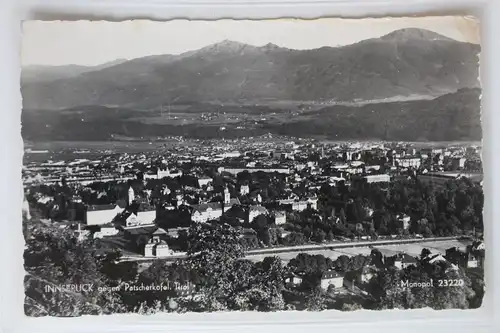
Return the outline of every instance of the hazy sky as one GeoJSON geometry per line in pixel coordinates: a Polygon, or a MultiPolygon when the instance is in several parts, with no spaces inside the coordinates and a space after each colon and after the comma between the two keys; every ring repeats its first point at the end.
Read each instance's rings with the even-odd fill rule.
{"type": "Polygon", "coordinates": [[[164,54],[179,54],[183,52],[196,49],[227,39],[259,46],[264,45],[270,42],[285,47],[296,49],[310,49],[325,46],[334,46],[350,44],[361,40],[384,35],[398,29],[412,27],[428,29],[460,41],[479,42],[478,23],[474,20],[455,17],[427,17],[425,18],[369,19],[328,19],[306,20],[283,19],[260,21],[241,20],[197,21],[177,20],[165,22],[158,22],[141,20],[120,22],[58,21],[29,21],[23,23],[22,64],[62,65],[66,64],[95,65],[121,58],[131,59],[149,55],[164,54]]]}

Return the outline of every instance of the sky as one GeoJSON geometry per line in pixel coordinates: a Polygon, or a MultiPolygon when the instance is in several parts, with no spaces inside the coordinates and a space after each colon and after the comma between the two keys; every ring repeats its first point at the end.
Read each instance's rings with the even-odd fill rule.
{"type": "Polygon", "coordinates": [[[21,57],[22,65],[64,65],[71,64],[92,66],[119,59],[132,59],[150,55],[169,54],[177,54],[196,49],[225,40],[230,40],[260,46],[270,43],[293,49],[312,49],[324,46],[338,46],[350,44],[369,38],[379,37],[395,30],[412,27],[427,29],[457,40],[479,43],[479,23],[471,19],[450,16],[444,17],[362,19],[346,19],[330,18],[311,20],[289,19],[263,20],[238,20],[199,21],[177,20],[162,22],[139,20],[118,22],[96,21],[27,21],[23,23],[23,31],[21,57]]]}

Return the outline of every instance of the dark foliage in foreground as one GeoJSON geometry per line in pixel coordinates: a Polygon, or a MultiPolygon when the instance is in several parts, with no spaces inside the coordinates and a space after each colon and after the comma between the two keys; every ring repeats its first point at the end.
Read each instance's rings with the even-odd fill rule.
{"type": "Polygon", "coordinates": [[[34,221],[24,229],[28,247],[25,252],[25,266],[27,273],[25,280],[25,313],[30,316],[78,316],[88,314],[108,314],[126,312],[149,314],[161,311],[170,312],[244,310],[271,311],[291,309],[316,311],[326,309],[353,310],[361,308],[415,308],[427,306],[438,309],[478,307],[485,289],[481,271],[466,273],[463,268],[451,269],[449,264],[428,264],[422,257],[417,264],[400,271],[388,266],[379,267],[371,280],[361,287],[367,291],[363,294],[357,292],[348,296],[335,293],[335,289],[321,290],[318,277],[327,269],[335,269],[341,272],[354,272],[372,263],[374,257],[358,256],[351,258],[341,256],[335,261],[319,256],[300,255],[285,268],[279,258],[269,257],[257,263],[242,259],[242,248],[238,241],[238,233],[230,226],[218,224],[193,225],[189,233],[189,260],[167,265],[161,261],[156,262],[140,273],[135,263],[115,262],[121,255],[115,252],[103,252],[96,241],[77,241],[69,230],[34,221]],[[401,287],[400,280],[425,281],[432,279],[463,279],[465,284],[451,288],[419,288],[408,290],[401,287]],[[127,285],[158,285],[162,284],[191,286],[189,295],[183,295],[179,289],[172,288],[160,291],[135,291],[126,289],[127,285]],[[46,286],[56,286],[63,284],[92,284],[93,291],[74,290],[51,292],[46,286]],[[285,277],[298,272],[305,274],[302,284],[298,286],[285,285],[285,277]]]}

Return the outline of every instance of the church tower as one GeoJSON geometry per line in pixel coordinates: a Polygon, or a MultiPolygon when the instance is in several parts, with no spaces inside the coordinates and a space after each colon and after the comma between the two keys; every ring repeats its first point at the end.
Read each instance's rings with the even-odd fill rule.
{"type": "Polygon", "coordinates": [[[229,204],[230,202],[230,194],[228,189],[227,186],[224,190],[224,202],[225,204],[229,204]]]}
{"type": "Polygon", "coordinates": [[[22,211],[23,217],[28,220],[32,219],[31,218],[30,210],[28,201],[27,200],[25,194],[23,198],[22,211]]]}
{"type": "Polygon", "coordinates": [[[128,203],[130,206],[135,199],[135,194],[133,189],[132,186],[130,186],[128,192],[128,203]]]}

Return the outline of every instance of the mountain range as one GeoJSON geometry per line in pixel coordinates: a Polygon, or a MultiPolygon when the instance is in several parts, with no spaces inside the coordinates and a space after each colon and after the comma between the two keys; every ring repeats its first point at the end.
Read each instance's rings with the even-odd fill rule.
{"type": "Polygon", "coordinates": [[[427,30],[410,28],[395,31],[382,37],[365,40],[347,46],[300,50],[284,48],[270,43],[263,46],[254,46],[228,40],[178,55],[158,55],[129,60],[121,60],[95,67],[73,66],[23,68],[21,82],[24,109],[63,109],[87,105],[122,107],[144,110],[154,109],[163,104],[224,103],[262,103],[279,100],[296,101],[325,101],[352,102],[410,96],[435,97],[461,89],[479,87],[478,77],[479,69],[478,55],[480,51],[479,45],[457,41],[427,30]]]}
{"type": "Polygon", "coordinates": [[[481,121],[479,71],[479,45],[457,41],[427,30],[408,28],[346,46],[301,50],[290,49],[271,44],[255,46],[227,40],[178,55],[157,55],[128,60],[118,60],[97,66],[31,66],[23,69],[20,83],[23,97],[22,130],[23,139],[31,141],[72,140],[83,141],[129,139],[154,139],[172,136],[183,136],[203,139],[245,137],[269,134],[336,139],[370,139],[420,141],[461,141],[481,139],[481,121]]]}
{"type": "Polygon", "coordinates": [[[126,59],[119,59],[95,66],[69,65],[56,66],[34,65],[27,66],[22,69],[21,82],[23,83],[44,82],[75,77],[81,74],[89,72],[96,71],[122,63],[126,61],[126,59]]]}

